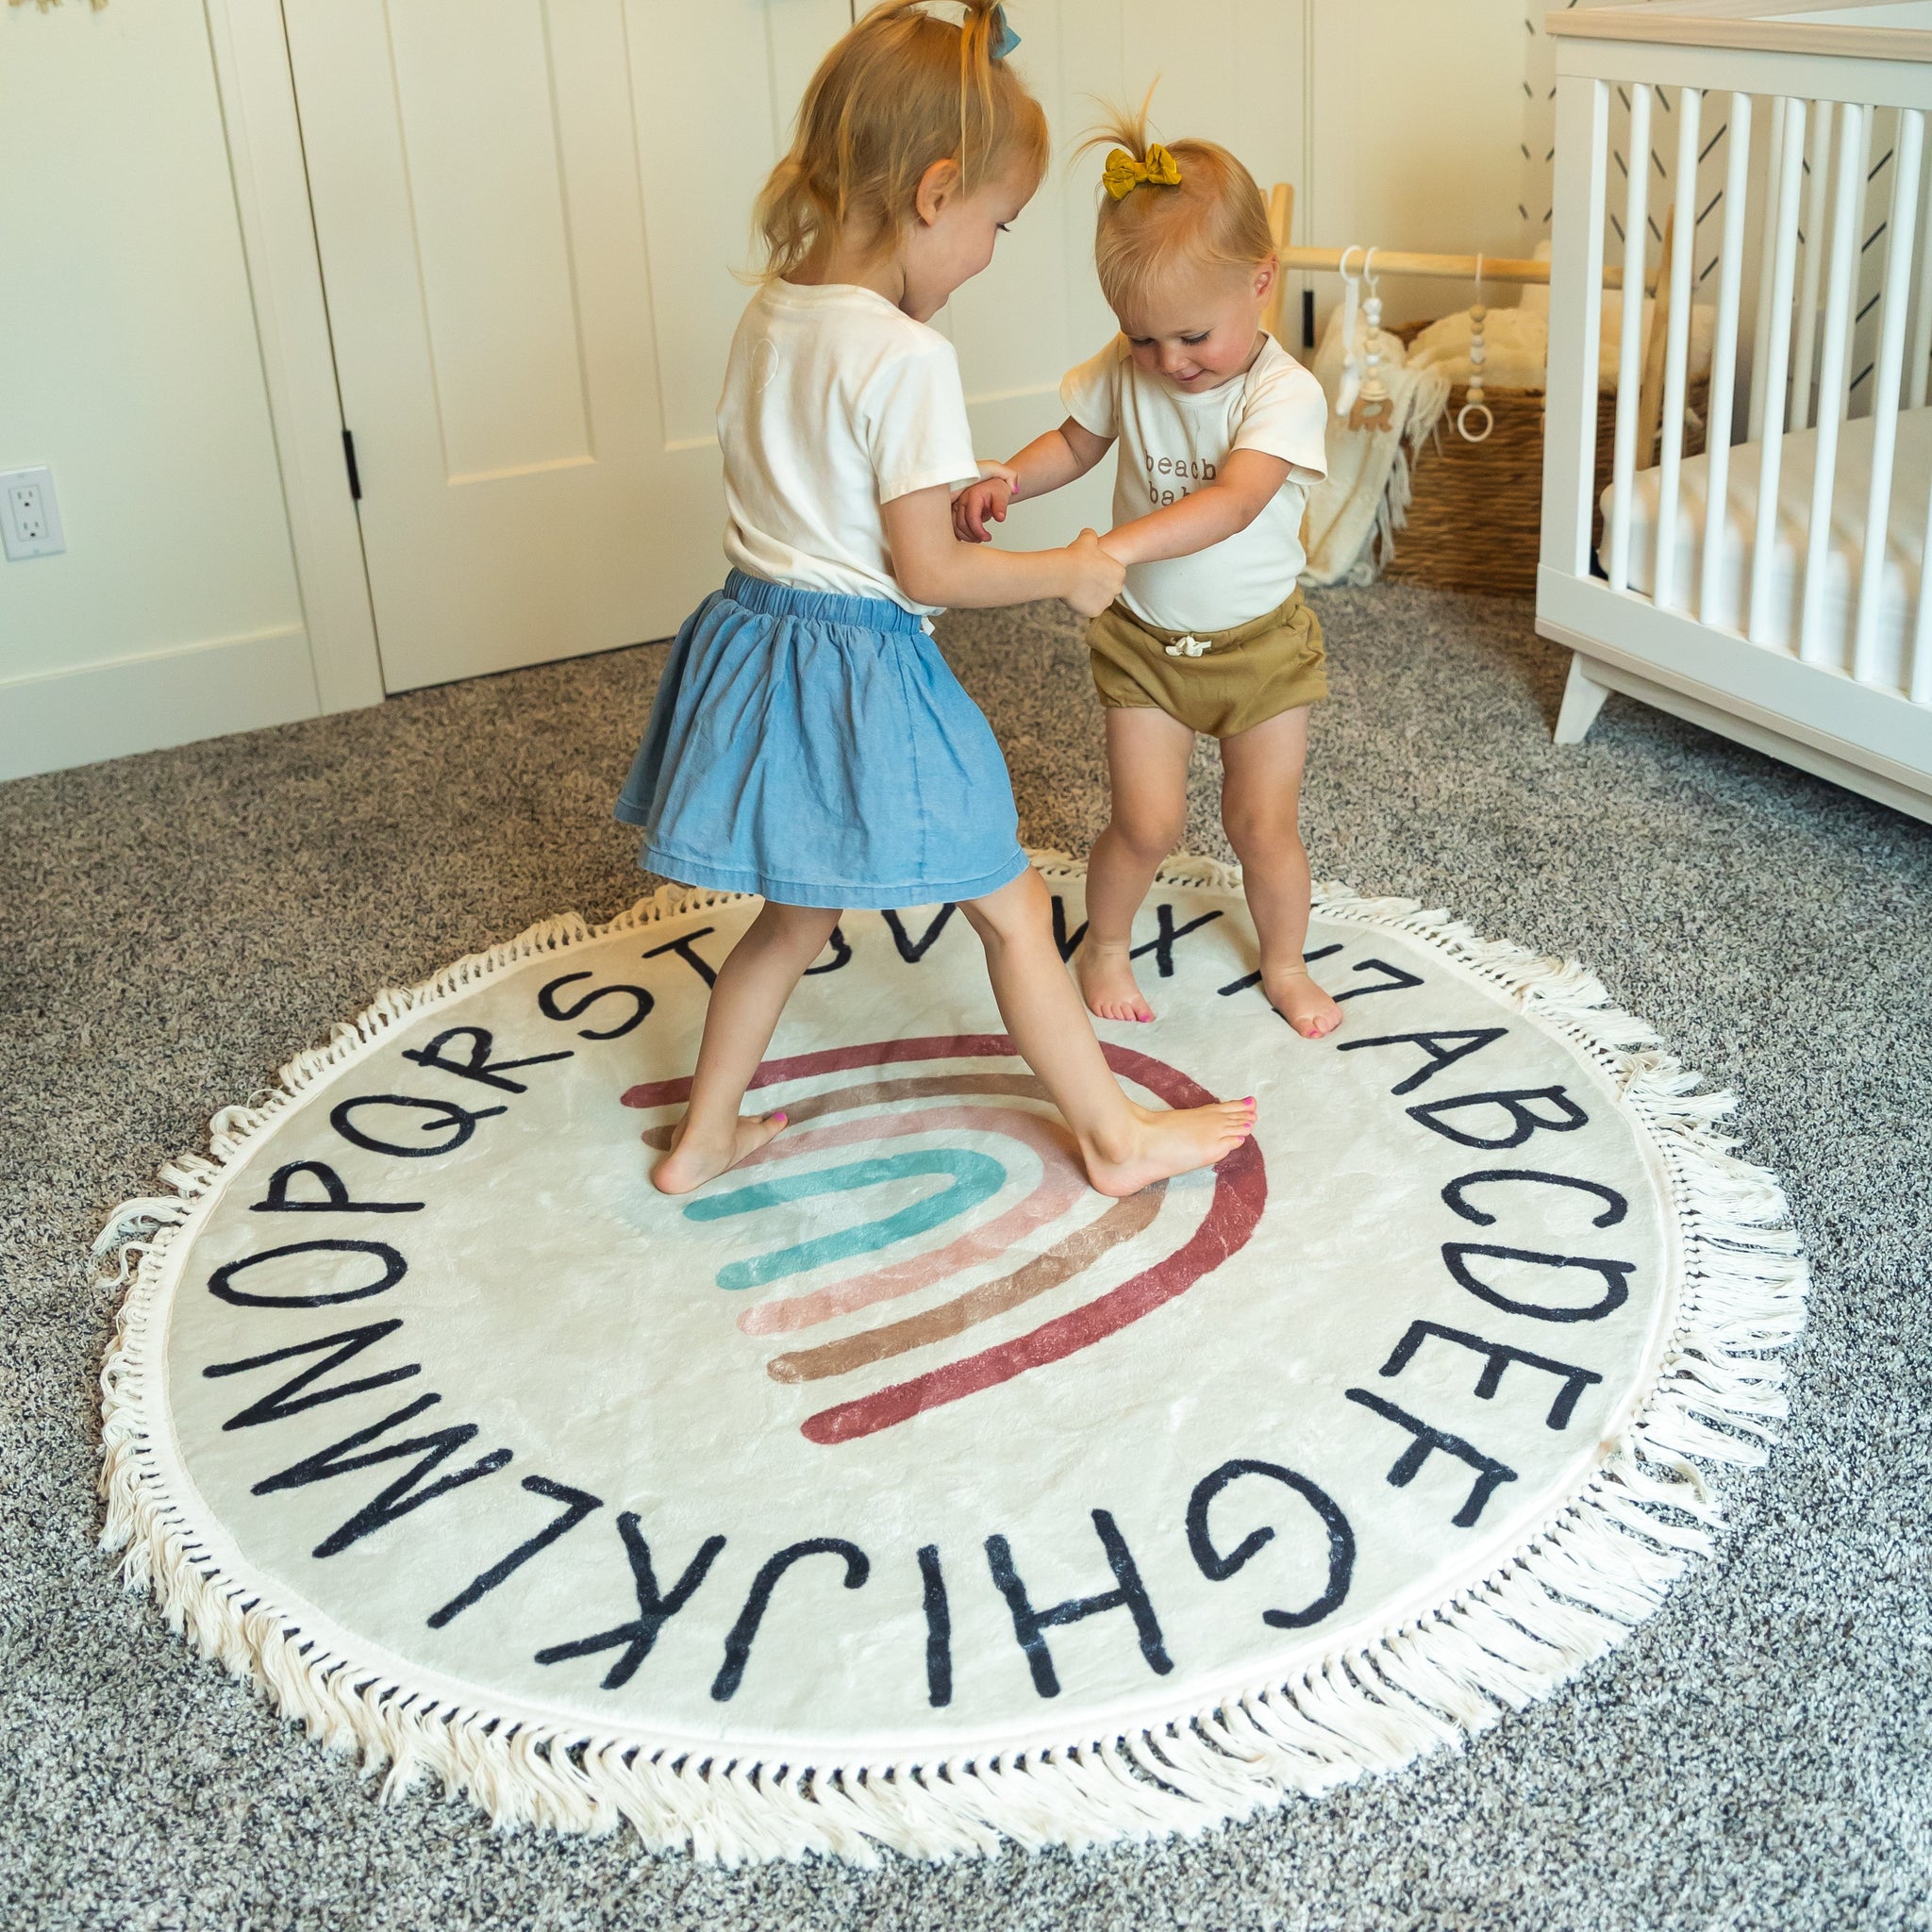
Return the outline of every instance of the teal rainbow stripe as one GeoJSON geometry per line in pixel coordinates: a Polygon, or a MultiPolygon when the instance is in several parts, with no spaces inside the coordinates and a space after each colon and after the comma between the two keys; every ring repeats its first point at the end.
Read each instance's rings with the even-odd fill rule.
{"type": "Polygon", "coordinates": [[[983,1153],[960,1147],[908,1151],[759,1182],[692,1202],[683,1210],[687,1219],[698,1222],[717,1221],[824,1194],[848,1191],[932,1174],[950,1176],[950,1184],[892,1214],[724,1266],[715,1277],[719,1289],[737,1290],[764,1286],[823,1265],[873,1253],[927,1231],[967,1212],[997,1192],[1008,1177],[1002,1162],[983,1153]]]}

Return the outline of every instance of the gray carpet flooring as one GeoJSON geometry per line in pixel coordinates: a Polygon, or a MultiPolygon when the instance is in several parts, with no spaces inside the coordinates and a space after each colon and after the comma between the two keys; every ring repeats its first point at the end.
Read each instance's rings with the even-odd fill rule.
{"type": "MultiPolygon", "coordinates": [[[[357,1927],[1058,1928],[1441,1928],[1445,1932],[1932,1926],[1932,830],[1617,698],[1581,749],[1548,742],[1563,658],[1533,638],[1525,605],[1391,588],[1322,598],[1336,687],[1315,727],[1307,819],[1318,873],[1451,907],[1485,933],[1583,958],[1716,1084],[1740,1091],[1744,1149],[1783,1174],[1817,1271],[1809,1330],[1791,1358],[1794,1416],[1767,1470],[1726,1479],[1729,1529],[1659,1614],[1559,1695],[1455,1754],[1191,1841],[935,1867],[896,1859],[871,1875],[826,1862],[727,1873],[635,1845],[494,1833],[466,1805],[418,1798],[391,1809],[239,1683],[192,1656],[94,1549],[98,1372],[114,1296],[91,1274],[86,1245],[112,1203],[148,1189],[158,1164],[371,994],[563,908],[605,918],[637,894],[631,841],[608,816],[664,653],[657,646],[414,694],[372,710],[0,787],[0,1924],[11,1928],[357,1927]]],[[[1028,841],[1083,850],[1103,823],[1101,738],[1074,625],[1045,608],[949,621],[941,637],[1008,748],[1028,841]]],[[[1220,854],[1212,749],[1197,763],[1189,843],[1220,854]]]]}

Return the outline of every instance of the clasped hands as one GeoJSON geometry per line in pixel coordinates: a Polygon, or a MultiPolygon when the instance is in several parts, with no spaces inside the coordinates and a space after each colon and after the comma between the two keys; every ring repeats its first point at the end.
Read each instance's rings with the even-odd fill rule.
{"type": "MultiPolygon", "coordinates": [[[[1018,493],[1018,473],[1009,466],[980,459],[981,477],[952,498],[953,529],[958,541],[978,544],[992,541],[989,524],[1004,522],[1008,507],[1018,493]]],[[[1091,617],[1108,608],[1119,593],[1124,578],[1124,564],[1106,548],[1103,538],[1087,528],[1067,548],[1073,567],[1072,579],[1061,594],[1079,616],[1091,617]]]]}

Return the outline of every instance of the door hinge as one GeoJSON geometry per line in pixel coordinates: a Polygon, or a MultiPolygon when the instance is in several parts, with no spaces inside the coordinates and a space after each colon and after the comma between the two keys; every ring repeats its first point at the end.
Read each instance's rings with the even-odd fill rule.
{"type": "Polygon", "coordinates": [[[349,486],[353,500],[360,502],[362,494],[356,451],[352,431],[345,427],[342,432],[342,441],[349,486]]]}

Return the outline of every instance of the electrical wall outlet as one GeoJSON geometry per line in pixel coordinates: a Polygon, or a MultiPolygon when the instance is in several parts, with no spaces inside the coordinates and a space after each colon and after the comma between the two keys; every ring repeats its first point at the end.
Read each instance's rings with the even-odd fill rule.
{"type": "Polygon", "coordinates": [[[0,542],[8,559],[17,560],[64,553],[66,547],[51,472],[46,466],[0,473],[0,542]]]}

